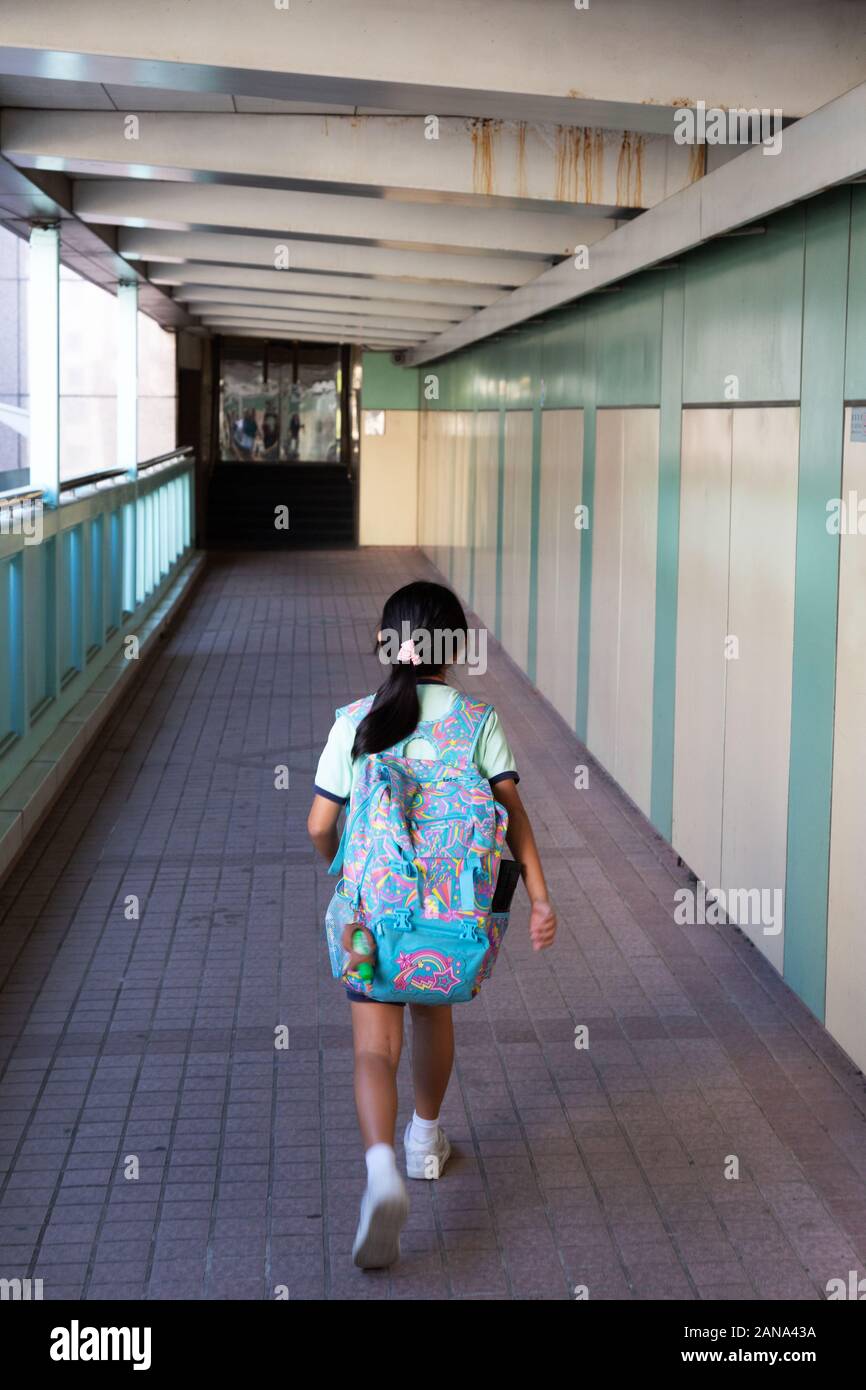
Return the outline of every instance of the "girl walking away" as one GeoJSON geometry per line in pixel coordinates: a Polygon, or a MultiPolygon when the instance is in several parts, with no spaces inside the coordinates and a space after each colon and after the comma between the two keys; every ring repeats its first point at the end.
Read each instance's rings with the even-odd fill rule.
{"type": "Polygon", "coordinates": [[[408,1195],[395,1156],[397,1081],[406,1004],[411,1012],[414,1113],[404,1133],[405,1171],[410,1179],[440,1178],[452,1151],[439,1119],[455,1056],[451,1005],[473,998],[492,969],[507,921],[501,890],[509,875],[500,866],[501,849],[506,841],[531,899],[529,933],[535,951],[551,946],[557,927],[531,825],[518,793],[515,762],[495,709],[449,686],[445,675],[466,649],[467,622],[458,598],[444,586],[419,580],[394,592],[384,606],[376,647],[389,673],[376,692],[339,710],[319,761],[307,831],[338,880],[326,923],[332,971],[346,989],[352,1013],[355,1100],[366,1157],[367,1179],[352,1256],[361,1268],[383,1268],[399,1258],[399,1234],[408,1214],[408,1195]],[[349,803],[342,838],[336,832],[340,811],[349,803]]]}

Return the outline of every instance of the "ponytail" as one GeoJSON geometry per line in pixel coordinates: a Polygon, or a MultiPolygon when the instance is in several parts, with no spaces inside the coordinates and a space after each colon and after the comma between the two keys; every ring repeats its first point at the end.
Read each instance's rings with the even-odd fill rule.
{"type": "Polygon", "coordinates": [[[388,677],[377,690],[370,710],[358,726],[352,750],[353,758],[386,750],[408,738],[418,725],[420,712],[417,683],[420,678],[440,677],[448,658],[438,648],[437,638],[456,635],[466,639],[467,629],[465,614],[455,594],[443,586],[426,581],[416,581],[393,593],[384,606],[377,646],[380,655],[389,648],[388,634],[425,634],[433,649],[428,660],[417,653],[412,640],[403,640],[396,655],[391,655],[388,677]]]}
{"type": "Polygon", "coordinates": [[[357,729],[352,752],[353,757],[382,751],[408,737],[417,726],[420,710],[415,667],[407,663],[399,663],[391,666],[386,680],[377,690],[373,705],[357,729]]]}

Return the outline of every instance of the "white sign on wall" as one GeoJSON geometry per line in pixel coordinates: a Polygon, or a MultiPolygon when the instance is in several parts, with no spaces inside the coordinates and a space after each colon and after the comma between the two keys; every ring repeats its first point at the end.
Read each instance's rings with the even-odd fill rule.
{"type": "Polygon", "coordinates": [[[368,436],[383,436],[385,432],[385,410],[373,411],[369,410],[363,412],[364,416],[364,434],[368,436]]]}
{"type": "Polygon", "coordinates": [[[851,413],[850,436],[850,442],[866,442],[866,407],[862,406],[852,407],[851,413]]]}

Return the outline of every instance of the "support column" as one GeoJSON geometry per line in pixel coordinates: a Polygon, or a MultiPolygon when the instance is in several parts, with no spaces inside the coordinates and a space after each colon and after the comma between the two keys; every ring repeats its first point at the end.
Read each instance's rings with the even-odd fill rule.
{"type": "Polygon", "coordinates": [[[116,426],[117,448],[117,467],[125,470],[130,479],[137,478],[138,452],[138,284],[120,282],[117,287],[117,387],[116,392],[117,414],[116,426]]]}
{"type": "Polygon", "coordinates": [[[59,497],[60,447],[59,391],[60,387],[59,313],[59,270],[60,228],[55,226],[33,226],[30,236],[30,273],[28,291],[29,461],[31,486],[42,488],[44,504],[56,507],[59,497]]]}

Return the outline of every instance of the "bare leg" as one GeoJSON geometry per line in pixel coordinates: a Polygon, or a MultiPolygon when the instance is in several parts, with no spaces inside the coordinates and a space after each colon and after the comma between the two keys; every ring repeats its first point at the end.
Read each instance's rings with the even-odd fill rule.
{"type": "Polygon", "coordinates": [[[405,1185],[396,1168],[394,1145],[397,1104],[397,1071],[402,1047],[403,1027],[403,1010],[400,1006],[374,1002],[367,1003],[351,1002],[355,1058],[354,1074],[356,1107],[366,1152],[367,1184],[362,1200],[358,1227],[353,1246],[353,1262],[361,1268],[383,1268],[393,1263],[400,1254],[400,1232],[407,1218],[409,1206],[405,1185]]]}
{"type": "Polygon", "coordinates": [[[412,1055],[416,1114],[422,1119],[434,1120],[438,1118],[453,1067],[454,1045],[452,1010],[450,1006],[410,1005],[413,1024],[412,1055]]]}
{"type": "Polygon", "coordinates": [[[365,1150],[380,1142],[394,1146],[397,1108],[397,1071],[402,1048],[404,1010],[401,1006],[375,1002],[351,1002],[354,1048],[354,1082],[356,1107],[365,1150]]]}

